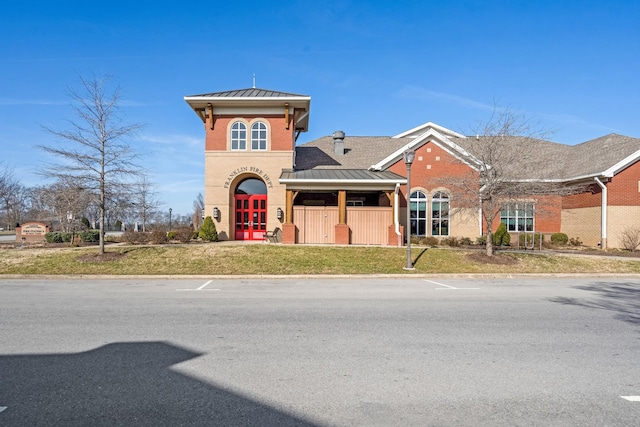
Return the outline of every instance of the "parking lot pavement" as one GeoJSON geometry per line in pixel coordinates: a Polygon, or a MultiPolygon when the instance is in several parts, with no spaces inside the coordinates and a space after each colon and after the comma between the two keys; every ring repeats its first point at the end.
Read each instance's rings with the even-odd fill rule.
{"type": "Polygon", "coordinates": [[[617,278],[375,279],[227,279],[19,280],[0,280],[0,323],[4,327],[0,347],[0,425],[98,425],[380,425],[635,425],[640,410],[639,364],[640,280],[617,278]]]}

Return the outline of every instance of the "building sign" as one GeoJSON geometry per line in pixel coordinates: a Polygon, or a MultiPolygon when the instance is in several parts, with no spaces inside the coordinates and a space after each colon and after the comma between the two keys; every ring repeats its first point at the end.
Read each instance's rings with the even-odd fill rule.
{"type": "Polygon", "coordinates": [[[44,236],[47,232],[47,226],[43,224],[39,223],[27,223],[22,225],[21,230],[21,234],[27,236],[44,236]]]}
{"type": "Polygon", "coordinates": [[[246,173],[253,173],[259,176],[263,179],[265,183],[268,188],[273,188],[273,184],[268,174],[260,168],[252,166],[246,166],[235,169],[228,176],[224,183],[224,188],[228,189],[231,183],[235,177],[241,174],[246,173]]]}

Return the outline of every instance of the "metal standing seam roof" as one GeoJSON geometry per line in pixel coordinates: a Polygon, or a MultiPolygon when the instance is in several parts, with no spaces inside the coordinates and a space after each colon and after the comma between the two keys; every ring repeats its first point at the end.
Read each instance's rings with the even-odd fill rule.
{"type": "Polygon", "coordinates": [[[309,95],[303,95],[257,88],[248,88],[246,89],[242,89],[210,93],[186,96],[189,98],[200,98],[198,97],[207,98],[297,98],[295,97],[304,98],[309,98],[309,95]]]}
{"type": "Polygon", "coordinates": [[[303,181],[332,182],[339,181],[344,182],[348,181],[353,182],[369,182],[373,183],[378,182],[393,182],[404,183],[407,179],[393,172],[387,171],[377,172],[359,169],[355,170],[349,169],[310,169],[312,170],[283,171],[280,177],[280,182],[291,181],[303,181]]]}

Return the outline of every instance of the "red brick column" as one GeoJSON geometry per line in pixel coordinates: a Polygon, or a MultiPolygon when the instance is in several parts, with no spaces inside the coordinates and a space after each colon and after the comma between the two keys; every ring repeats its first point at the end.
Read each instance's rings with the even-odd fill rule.
{"type": "Polygon", "coordinates": [[[396,234],[395,226],[393,225],[392,225],[388,227],[388,243],[386,243],[390,246],[403,246],[402,238],[403,234],[403,226],[400,226],[399,229],[400,235],[396,234]]]}
{"type": "Polygon", "coordinates": [[[293,244],[297,243],[297,233],[296,226],[291,223],[283,223],[282,226],[282,244],[293,244]]]}
{"type": "Polygon", "coordinates": [[[335,224],[335,244],[344,245],[350,245],[350,227],[346,224],[335,224]]]}

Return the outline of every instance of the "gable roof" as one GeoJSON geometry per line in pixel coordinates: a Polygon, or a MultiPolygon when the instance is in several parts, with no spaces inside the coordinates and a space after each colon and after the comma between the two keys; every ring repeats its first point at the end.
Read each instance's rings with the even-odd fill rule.
{"type": "Polygon", "coordinates": [[[477,145],[490,140],[494,143],[504,144],[506,149],[514,144],[526,144],[531,155],[524,163],[505,164],[504,171],[512,180],[544,180],[564,182],[597,177],[611,177],[640,159],[640,139],[621,135],[611,134],[573,146],[539,139],[517,136],[507,136],[499,139],[481,136],[467,137],[430,122],[392,137],[357,137],[345,136],[344,141],[345,155],[334,155],[333,138],[329,136],[296,147],[296,170],[317,169],[368,169],[372,171],[385,171],[392,165],[402,160],[402,153],[408,150],[414,150],[427,143],[434,143],[459,160],[474,168],[481,164],[474,154],[477,145]]]}
{"type": "Polygon", "coordinates": [[[396,139],[389,137],[344,136],[344,155],[337,155],[334,151],[334,141],[332,136],[326,136],[296,147],[295,170],[322,169],[361,169],[366,170],[383,155],[391,154],[411,141],[411,139],[396,139]]]}
{"type": "Polygon", "coordinates": [[[575,175],[581,174],[586,175],[600,174],[607,177],[611,177],[640,159],[640,139],[616,134],[610,134],[605,136],[582,143],[572,147],[573,154],[572,159],[574,161],[567,165],[567,173],[575,175]]]}

